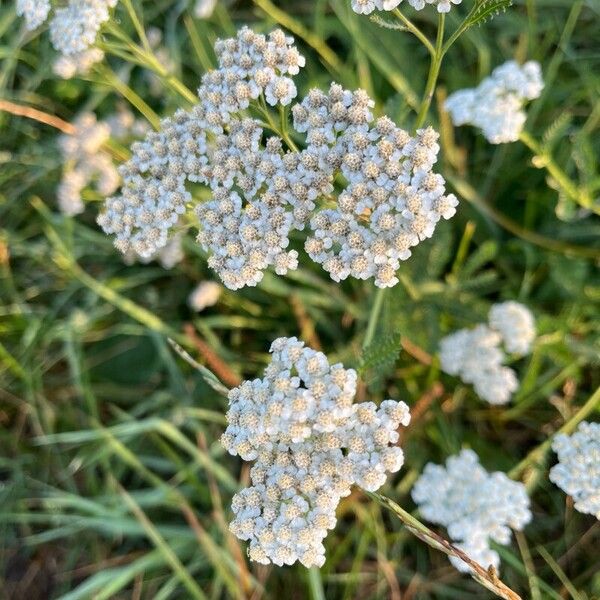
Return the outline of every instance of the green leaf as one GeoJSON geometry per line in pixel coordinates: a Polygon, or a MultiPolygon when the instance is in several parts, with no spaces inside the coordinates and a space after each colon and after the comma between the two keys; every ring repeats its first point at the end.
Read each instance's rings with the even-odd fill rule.
{"type": "Polygon", "coordinates": [[[384,374],[387,369],[396,362],[399,356],[401,348],[400,342],[401,338],[399,331],[393,333],[376,336],[370,345],[364,350],[358,371],[362,374],[369,371],[373,371],[376,377],[384,374]]]}
{"type": "Polygon", "coordinates": [[[480,24],[494,17],[501,12],[503,12],[512,5],[512,0],[479,0],[466,18],[466,24],[467,28],[480,24]]]}
{"type": "Polygon", "coordinates": [[[486,240],[472,253],[466,261],[460,273],[461,278],[468,278],[482,267],[493,260],[496,256],[498,251],[498,243],[494,240],[486,240]]]}
{"type": "Polygon", "coordinates": [[[563,112],[550,124],[542,136],[542,140],[544,148],[547,152],[551,152],[557,142],[563,139],[571,125],[572,115],[568,112],[563,112]]]}

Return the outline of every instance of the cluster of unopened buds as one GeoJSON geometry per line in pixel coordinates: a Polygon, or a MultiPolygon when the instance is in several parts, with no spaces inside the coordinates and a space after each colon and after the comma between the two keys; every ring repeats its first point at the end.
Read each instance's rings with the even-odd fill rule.
{"type": "Polygon", "coordinates": [[[272,266],[279,275],[298,267],[298,252],[290,247],[291,233],[308,228],[305,246],[306,253],[337,281],[351,277],[374,280],[379,288],[396,285],[398,264],[410,256],[410,248],[432,235],[438,221],[454,216],[457,199],[446,192],[444,179],[432,171],[439,149],[437,132],[430,128],[419,129],[413,137],[385,117],[373,119],[373,102],[363,90],[351,92],[334,83],[327,93],[312,89],[303,101],[291,108],[294,139],[305,138],[302,151],[284,130],[276,130],[267,105],[276,107],[284,118],[297,92],[293,78],[306,63],[292,42],[280,29],[264,36],[243,27],[236,38],[218,41],[215,47],[219,68],[204,75],[198,93],[200,102],[189,111],[181,110],[161,122],[161,128],[132,147],[133,158],[120,169],[124,182],[120,195],[108,199],[99,221],[105,232],[116,235],[116,247],[124,253],[133,248],[140,256],[151,255],[167,243],[171,230],[184,218],[197,217],[200,232],[197,239],[209,256],[208,262],[229,289],[237,289],[260,282],[266,268],[272,266]],[[186,183],[208,186],[210,199],[195,203],[186,183]],[[247,116],[252,110],[261,120],[247,116]]]}
{"type": "Polygon", "coordinates": [[[459,126],[469,124],[480,128],[490,143],[497,144],[517,141],[526,121],[526,114],[523,109],[524,103],[540,96],[544,86],[539,62],[531,61],[521,65],[511,60],[498,67],[476,87],[460,90],[450,95],[445,102],[445,107],[450,114],[454,125],[459,126]]]}
{"type": "Polygon", "coordinates": [[[386,482],[386,474],[398,471],[404,462],[403,452],[396,444],[399,438],[398,427],[409,424],[410,416],[406,403],[386,400],[378,406],[371,402],[354,404],[357,373],[338,364],[330,365],[325,355],[309,348],[295,338],[279,338],[272,343],[272,358],[262,378],[246,382],[229,392],[228,426],[221,440],[227,451],[247,461],[256,461],[250,472],[252,485],[233,496],[232,507],[235,516],[230,528],[239,539],[250,541],[249,557],[261,563],[290,564],[299,561],[307,567],[322,566],[325,560],[323,540],[336,523],[335,510],[341,498],[349,495],[353,484],[374,492],[386,482]]]}
{"type": "Polygon", "coordinates": [[[489,325],[481,324],[472,329],[462,329],[443,338],[440,343],[440,361],[442,370],[449,374],[460,376],[463,381],[474,385],[476,393],[491,404],[505,404],[509,402],[512,394],[519,386],[515,371],[503,364],[507,357],[501,345],[511,354],[527,355],[535,338],[535,322],[532,314],[526,306],[512,301],[492,305],[488,317],[489,325]]]}
{"type": "Polygon", "coordinates": [[[24,17],[27,30],[34,30],[39,27],[50,17],[50,35],[53,46],[60,54],[54,65],[54,70],[57,75],[66,78],[87,72],[93,64],[103,59],[104,55],[102,51],[94,46],[100,27],[109,19],[111,9],[115,7],[119,0],[69,0],[68,4],[55,9],[51,17],[52,9],[50,0],[16,0],[16,14],[24,17]]]}
{"type": "MultiPolygon", "coordinates": [[[[473,560],[485,567],[491,565],[498,569],[500,562],[499,554],[489,546],[491,541],[504,545],[510,542],[512,529],[519,531],[531,520],[530,504],[525,487],[522,483],[512,481],[502,472],[489,473],[480,465],[478,455],[471,450],[465,450],[447,459],[445,466],[428,463],[413,488],[412,495],[424,519],[445,526],[451,539],[473,560]]],[[[467,563],[456,557],[450,557],[451,562],[459,571],[467,572],[471,569],[467,563]]]]}

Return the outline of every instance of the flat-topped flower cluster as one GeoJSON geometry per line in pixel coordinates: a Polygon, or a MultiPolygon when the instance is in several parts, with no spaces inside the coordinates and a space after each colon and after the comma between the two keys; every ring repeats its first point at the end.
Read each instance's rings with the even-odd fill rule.
{"type": "Polygon", "coordinates": [[[235,516],[230,528],[238,538],[250,541],[249,554],[251,559],[262,563],[289,564],[299,561],[306,566],[321,566],[325,560],[323,540],[336,523],[335,510],[341,498],[349,495],[351,486],[358,485],[369,491],[375,491],[385,483],[387,473],[399,471],[403,463],[403,451],[395,445],[399,438],[397,429],[411,420],[406,403],[386,400],[378,407],[372,402],[354,404],[357,374],[341,364],[330,365],[325,355],[309,348],[295,338],[278,338],[271,346],[272,359],[261,379],[246,382],[229,392],[228,426],[222,437],[222,444],[230,453],[248,461],[256,461],[250,472],[252,485],[233,496],[232,507],[235,516]]]}
{"type": "Polygon", "coordinates": [[[201,102],[189,111],[181,110],[161,122],[161,129],[132,147],[133,158],[120,169],[125,182],[120,195],[109,199],[99,221],[105,232],[116,235],[116,247],[125,252],[132,247],[139,255],[149,255],[166,244],[171,231],[183,215],[195,213],[201,229],[197,239],[209,256],[208,263],[231,290],[258,283],[271,265],[279,275],[298,267],[298,252],[289,248],[292,232],[309,229],[304,249],[338,282],[350,276],[362,279],[373,278],[379,288],[395,285],[399,262],[410,257],[410,248],[432,235],[439,219],[454,216],[457,198],[445,192],[444,178],[431,172],[439,151],[438,134],[430,128],[422,129],[413,137],[385,117],[373,119],[373,102],[362,89],[352,92],[332,83],[328,93],[312,89],[301,103],[292,107],[294,139],[304,137],[305,146],[301,151],[285,132],[274,131],[267,104],[278,108],[282,114],[298,93],[293,78],[306,63],[288,36],[278,29],[266,36],[242,28],[236,38],[218,41],[215,47],[219,68],[204,75],[198,93],[201,102]],[[187,182],[210,187],[210,200],[198,204],[186,186],[187,182]]]}
{"type": "Polygon", "coordinates": [[[580,512],[593,515],[600,520],[600,423],[581,422],[577,431],[570,436],[565,434],[557,434],[552,443],[552,448],[558,454],[559,463],[550,470],[550,479],[567,494],[573,497],[575,508],[580,512]]]}
{"type": "MultiPolygon", "coordinates": [[[[351,7],[355,13],[369,15],[375,10],[386,11],[391,11],[401,6],[402,0],[351,0],[351,7]]],[[[439,13],[448,13],[453,5],[461,4],[462,0],[408,0],[408,2],[415,10],[419,11],[424,9],[426,5],[435,5],[439,13]]]]}
{"type": "MultiPolygon", "coordinates": [[[[471,450],[463,450],[457,455],[447,459],[445,467],[431,463],[427,464],[422,474],[413,487],[412,496],[425,519],[445,526],[451,539],[472,559],[485,567],[492,565],[498,570],[500,562],[499,554],[490,547],[490,541],[505,545],[511,540],[511,529],[520,530],[531,520],[530,503],[524,484],[510,480],[503,472],[488,473],[480,464],[477,454],[471,450]]],[[[470,570],[467,564],[458,558],[450,557],[451,562],[459,570],[466,573],[470,570]]]]}
{"type": "Polygon", "coordinates": [[[119,174],[110,156],[101,149],[111,136],[111,128],[109,123],[98,121],[94,113],[86,112],[78,116],[74,122],[75,132],[71,135],[61,135],[58,144],[62,153],[64,168],[63,176],[57,191],[57,198],[60,211],[66,215],[72,216],[81,213],[85,208],[82,197],[82,193],[85,188],[94,183],[99,194],[103,196],[113,193],[118,189],[120,182],[119,174]]]}
{"type": "Polygon", "coordinates": [[[535,337],[535,322],[532,314],[526,306],[513,301],[492,305],[488,317],[489,325],[481,324],[472,329],[462,329],[443,338],[440,343],[440,360],[442,370],[451,375],[458,375],[464,382],[473,384],[477,394],[491,404],[505,404],[509,402],[512,394],[517,389],[519,384],[515,371],[504,365],[507,357],[501,345],[503,344],[507,352],[522,355],[528,354],[535,337]]]}
{"type": "Polygon", "coordinates": [[[450,95],[445,102],[445,108],[449,111],[454,125],[459,126],[467,124],[480,128],[490,143],[497,144],[517,141],[526,121],[526,114],[523,109],[525,103],[540,96],[544,86],[540,64],[533,60],[521,65],[511,60],[494,69],[490,76],[484,79],[477,87],[460,90],[450,95]]]}
{"type": "MultiPolygon", "coordinates": [[[[100,49],[93,47],[101,27],[110,18],[110,10],[116,6],[118,0],[69,0],[67,5],[56,9],[50,19],[50,35],[53,46],[61,55],[54,64],[55,73],[65,78],[69,78],[78,73],[86,73],[93,64],[102,60],[104,54],[100,49]]],[[[49,0],[16,0],[16,14],[24,17],[27,30],[38,29],[50,16],[52,7],[49,0]]]]}

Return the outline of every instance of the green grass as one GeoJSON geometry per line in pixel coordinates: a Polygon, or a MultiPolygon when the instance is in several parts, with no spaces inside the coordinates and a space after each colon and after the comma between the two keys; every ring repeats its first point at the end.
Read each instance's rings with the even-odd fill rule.
{"type": "MultiPolygon", "coordinates": [[[[0,110],[0,597],[19,598],[310,598],[479,599],[493,596],[454,569],[443,554],[414,537],[393,514],[356,489],[338,508],[338,525],[326,539],[328,560],[322,570],[266,568],[247,562],[244,546],[227,531],[230,495],[248,479],[248,466],[226,455],[219,444],[226,404],[219,380],[184,328],[189,323],[232,377],[254,377],[265,367],[270,341],[281,335],[298,335],[320,345],[330,358],[359,369],[364,383],[359,399],[401,398],[420,412],[404,435],[406,466],[380,491],[414,515],[410,486],[427,461],[440,462],[463,447],[475,448],[487,470],[503,470],[529,485],[534,520],[511,546],[501,548],[503,582],[525,598],[600,598],[597,552],[600,535],[598,520],[575,511],[570,500],[548,480],[547,469],[555,459],[547,444],[550,435],[582,418],[599,420],[600,255],[598,210],[600,138],[600,86],[599,1],[523,0],[489,21],[467,31],[445,56],[428,121],[442,132],[441,171],[461,201],[458,214],[402,266],[399,284],[382,297],[380,318],[373,324],[373,342],[362,349],[376,289],[357,280],[335,285],[316,265],[306,264],[285,278],[268,273],[257,288],[225,293],[218,305],[197,316],[186,307],[187,296],[198,281],[213,277],[192,235],[186,241],[186,260],[170,272],[153,264],[127,267],[94,222],[100,199],[91,198],[84,214],[72,220],[59,215],[54,194],[62,170],[53,128],[0,110]],[[536,315],[539,335],[532,355],[515,363],[522,385],[508,408],[493,408],[477,399],[469,386],[441,373],[434,356],[440,338],[450,331],[483,321],[492,302],[511,298],[528,304],[536,315]],[[453,129],[439,106],[445,94],[474,84],[508,58],[540,60],[547,88],[530,106],[527,127],[536,155],[523,142],[492,147],[472,128],[453,129]],[[171,348],[170,337],[207,368],[197,371],[171,348]],[[551,163],[567,178],[562,183],[545,168],[551,163]],[[564,184],[584,193],[583,206],[564,184]]],[[[336,80],[348,87],[363,86],[377,101],[377,109],[410,128],[427,79],[428,53],[409,32],[384,28],[349,11],[349,0],[278,1],[224,2],[209,22],[193,20],[184,2],[133,2],[145,24],[160,27],[180,80],[193,91],[212,60],[212,42],[245,22],[264,32],[279,24],[291,29],[308,61],[299,79],[300,92],[336,80]]],[[[10,2],[0,6],[0,97],[71,121],[81,109],[109,115],[123,98],[151,120],[187,105],[185,90],[166,80],[160,97],[150,96],[145,70],[114,56],[88,80],[58,81],[51,72],[52,53],[47,32],[24,36],[10,2]]],[[[414,19],[431,40],[435,34],[436,14],[430,8],[414,19]]],[[[465,0],[446,19],[451,31],[473,2],[465,0]]],[[[124,4],[118,9],[118,27],[136,36],[124,4]]],[[[108,51],[115,40],[108,32],[103,41],[108,51]]]]}

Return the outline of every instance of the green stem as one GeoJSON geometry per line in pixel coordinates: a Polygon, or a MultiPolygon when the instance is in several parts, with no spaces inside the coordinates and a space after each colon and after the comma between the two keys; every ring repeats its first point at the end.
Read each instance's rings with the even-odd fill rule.
{"type": "Polygon", "coordinates": [[[102,77],[104,83],[108,83],[111,86],[119,93],[133,106],[141,113],[156,131],[160,128],[160,118],[144,100],[130,87],[125,83],[108,67],[103,65],[95,67],[97,71],[102,77]]]}
{"type": "Polygon", "coordinates": [[[445,14],[441,12],[438,16],[438,27],[437,31],[436,44],[431,57],[431,62],[427,81],[423,97],[420,105],[415,123],[415,129],[419,129],[425,122],[434,93],[444,54],[442,48],[443,44],[445,20],[445,14]]]}
{"type": "Polygon", "coordinates": [[[595,206],[592,197],[585,191],[572,182],[568,175],[558,166],[550,154],[546,151],[542,145],[538,142],[526,131],[522,131],[519,138],[535,155],[535,165],[546,169],[551,176],[557,183],[561,190],[571,199],[584,208],[592,211],[597,214],[600,214],[600,206],[595,206]]]}
{"type": "Polygon", "coordinates": [[[363,343],[363,349],[366,349],[371,343],[374,337],[377,325],[382,309],[387,288],[379,288],[376,293],[374,300],[373,306],[372,306],[366,331],[363,343]]]}
{"type": "Polygon", "coordinates": [[[125,6],[139,38],[144,48],[147,52],[151,52],[151,47],[147,38],[146,33],[144,27],[135,10],[131,1],[132,0],[122,0],[125,6]]]}
{"type": "Polygon", "coordinates": [[[325,600],[325,597],[320,571],[317,567],[313,567],[308,570],[308,580],[311,600],[325,600]]]}
{"type": "Polygon", "coordinates": [[[431,43],[419,28],[410,21],[399,9],[395,9],[394,13],[397,17],[403,24],[406,28],[409,31],[419,39],[427,49],[431,56],[433,57],[435,53],[435,49],[431,43]]]}
{"type": "Polygon", "coordinates": [[[526,471],[531,468],[537,469],[544,467],[546,456],[550,449],[557,434],[572,434],[580,423],[596,410],[600,410],[600,386],[587,401],[560,429],[529,453],[526,458],[513,468],[507,475],[513,479],[520,479],[526,471]]]}

